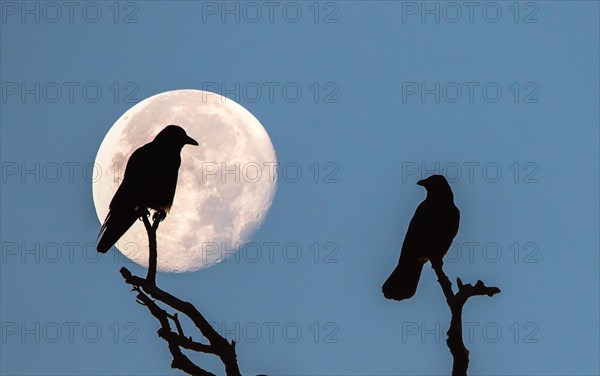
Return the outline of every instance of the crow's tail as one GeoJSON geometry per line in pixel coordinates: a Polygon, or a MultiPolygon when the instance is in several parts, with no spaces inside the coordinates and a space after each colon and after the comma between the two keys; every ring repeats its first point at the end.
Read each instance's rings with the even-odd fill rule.
{"type": "Polygon", "coordinates": [[[415,294],[424,264],[424,262],[416,259],[402,259],[395,269],[382,286],[382,291],[385,298],[399,301],[410,298],[415,294]]]}
{"type": "Polygon", "coordinates": [[[98,236],[100,240],[97,246],[97,252],[106,253],[121,237],[135,222],[139,215],[137,211],[133,210],[125,210],[116,212],[112,210],[108,214],[102,227],[101,228],[98,236]]]}

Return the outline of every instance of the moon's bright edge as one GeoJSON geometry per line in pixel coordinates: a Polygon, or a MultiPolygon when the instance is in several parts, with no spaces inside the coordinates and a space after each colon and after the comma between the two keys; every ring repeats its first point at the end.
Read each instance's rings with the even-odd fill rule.
{"type": "MultiPolygon", "coordinates": [[[[108,212],[110,202],[122,180],[128,159],[137,148],[149,142],[167,125],[174,124],[183,127],[190,136],[199,142],[199,146],[186,145],[181,152],[182,161],[173,205],[166,219],[160,224],[157,235],[158,247],[157,270],[172,272],[188,272],[211,266],[237,250],[250,239],[263,222],[272,202],[276,189],[276,154],[266,130],[251,113],[232,100],[213,93],[196,90],[176,90],[155,95],[135,105],[119,118],[106,135],[98,151],[93,184],[93,198],[98,218],[102,224],[108,212]]],[[[148,238],[142,222],[138,220],[116,244],[117,249],[128,258],[143,266],[148,266],[148,238]]]]}

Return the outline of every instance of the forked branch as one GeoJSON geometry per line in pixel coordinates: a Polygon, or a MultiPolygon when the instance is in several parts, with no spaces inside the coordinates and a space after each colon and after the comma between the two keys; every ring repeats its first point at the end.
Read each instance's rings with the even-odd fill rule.
{"type": "Polygon", "coordinates": [[[216,355],[220,358],[225,367],[225,371],[228,376],[241,376],[238,364],[234,341],[229,342],[216,331],[192,303],[182,300],[162,290],[156,286],[157,249],[156,232],[160,223],[164,218],[164,213],[155,213],[150,223],[147,211],[141,216],[148,234],[149,244],[149,265],[147,277],[143,278],[134,275],[125,267],[121,268],[120,272],[126,283],[132,286],[132,290],[137,293],[136,300],[141,304],[147,307],[150,312],[159,322],[161,326],[157,334],[166,341],[173,358],[171,367],[181,370],[191,375],[199,375],[206,376],[214,374],[203,369],[191,361],[181,350],[184,349],[216,355]],[[185,336],[177,313],[170,314],[159,306],[151,298],[155,299],[188,316],[204,337],[208,340],[208,344],[197,342],[190,337],[185,336]],[[169,318],[175,324],[176,332],[171,329],[169,318]]]}
{"type": "Polygon", "coordinates": [[[500,289],[496,287],[488,287],[479,279],[475,285],[467,284],[463,284],[460,278],[457,278],[458,292],[455,294],[452,289],[452,284],[443,270],[443,263],[441,259],[431,259],[431,263],[443,292],[451,312],[451,321],[449,329],[447,333],[447,345],[453,357],[453,361],[452,376],[466,376],[469,363],[469,352],[464,344],[462,332],[462,310],[467,301],[470,297],[486,295],[490,297],[500,292],[500,289]]]}

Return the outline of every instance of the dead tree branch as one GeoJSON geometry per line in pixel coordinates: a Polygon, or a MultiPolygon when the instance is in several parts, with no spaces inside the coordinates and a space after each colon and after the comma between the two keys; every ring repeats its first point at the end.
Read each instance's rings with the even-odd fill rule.
{"type": "Polygon", "coordinates": [[[214,375],[193,363],[180,349],[184,349],[211,354],[218,356],[224,364],[226,375],[231,376],[241,376],[237,361],[237,357],[235,349],[236,345],[235,341],[229,342],[216,331],[192,303],[180,299],[162,290],[156,286],[157,245],[156,234],[159,224],[164,218],[164,213],[155,213],[151,224],[147,212],[141,216],[148,234],[150,255],[148,273],[146,279],[134,275],[125,267],[121,268],[120,272],[126,283],[132,286],[132,290],[137,293],[136,300],[141,304],[147,307],[150,312],[159,322],[161,326],[157,334],[166,341],[173,358],[171,367],[181,370],[191,375],[199,375],[203,376],[214,375]],[[208,340],[208,344],[197,342],[190,337],[185,336],[177,313],[170,314],[159,306],[151,298],[155,299],[188,316],[204,337],[208,340]],[[174,322],[177,332],[172,331],[169,320],[170,319],[174,322]]]}
{"type": "Polygon", "coordinates": [[[447,333],[447,345],[453,357],[453,361],[452,376],[466,376],[469,363],[469,351],[464,344],[462,329],[462,310],[467,301],[470,297],[486,295],[490,297],[500,292],[500,289],[496,287],[488,287],[479,279],[475,285],[467,284],[463,284],[460,278],[457,278],[458,292],[455,294],[452,289],[452,284],[443,270],[443,263],[441,259],[431,259],[431,263],[443,292],[451,312],[451,321],[449,329],[447,333]]]}

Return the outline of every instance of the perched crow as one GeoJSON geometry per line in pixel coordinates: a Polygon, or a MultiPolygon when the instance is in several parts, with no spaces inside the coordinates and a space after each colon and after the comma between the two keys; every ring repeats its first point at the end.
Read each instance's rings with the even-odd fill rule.
{"type": "Polygon", "coordinates": [[[181,163],[180,152],[185,144],[198,145],[197,141],[188,136],[182,128],[176,125],[169,125],[158,134],[153,141],[137,149],[131,156],[127,164],[123,181],[114,196],[109,207],[109,212],[101,228],[98,236],[100,240],[97,246],[98,252],[106,253],[116,242],[133,224],[148,207],[166,214],[172,205],[176,188],[178,172],[181,163]]]}
{"type": "Polygon", "coordinates": [[[402,247],[398,265],[382,286],[382,292],[387,299],[402,300],[410,298],[415,294],[423,266],[430,258],[438,258],[442,259],[448,250],[459,228],[460,212],[454,204],[452,191],[446,179],[440,175],[433,175],[416,183],[422,186],[427,190],[427,197],[418,207],[409,225],[402,247]]]}

